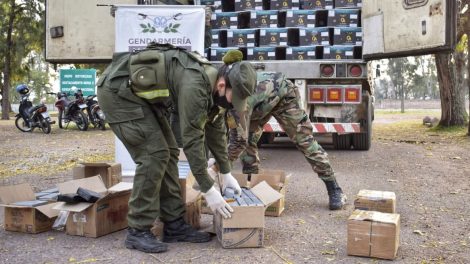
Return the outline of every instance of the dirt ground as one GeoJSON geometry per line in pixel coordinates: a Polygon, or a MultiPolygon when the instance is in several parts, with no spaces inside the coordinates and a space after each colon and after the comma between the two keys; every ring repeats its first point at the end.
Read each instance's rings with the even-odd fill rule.
{"type": "MultiPolygon", "coordinates": [[[[393,191],[397,196],[397,210],[401,217],[401,245],[395,263],[470,263],[470,157],[470,140],[464,136],[457,139],[433,134],[428,137],[416,139],[422,132],[404,133],[399,129],[384,127],[402,119],[399,114],[376,115],[372,148],[368,151],[338,151],[325,144],[337,176],[338,181],[349,198],[346,208],[340,211],[328,211],[327,206],[327,194],[323,184],[312,171],[310,166],[292,144],[283,139],[261,149],[262,166],[266,168],[283,169],[293,174],[287,189],[285,213],[280,217],[266,217],[265,248],[228,250],[222,249],[217,240],[203,244],[191,244],[185,243],[171,244],[167,253],[152,255],[126,249],[123,245],[125,231],[119,231],[97,239],[69,236],[56,230],[34,235],[10,232],[0,229],[0,263],[272,263],[391,263],[387,261],[346,255],[346,221],[353,209],[352,202],[355,194],[361,189],[371,189],[393,191]]],[[[80,161],[108,161],[114,158],[114,137],[110,130],[105,131],[93,130],[81,132],[73,128],[62,130],[54,126],[51,135],[45,135],[38,131],[31,133],[20,133],[11,121],[0,121],[0,185],[5,185],[28,182],[37,190],[53,187],[58,183],[71,179],[73,166],[80,161]]],[[[405,119],[419,127],[423,114],[405,119]]],[[[211,216],[203,215],[203,224],[210,225],[211,216]]],[[[0,209],[0,227],[3,227],[3,209],[0,209]]],[[[238,163],[235,170],[240,170],[238,163]]]]}

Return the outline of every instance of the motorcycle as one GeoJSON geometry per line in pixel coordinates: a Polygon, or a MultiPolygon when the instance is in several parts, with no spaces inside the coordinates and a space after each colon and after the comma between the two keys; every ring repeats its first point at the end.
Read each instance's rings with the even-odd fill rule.
{"type": "Polygon", "coordinates": [[[29,91],[27,93],[21,94],[20,104],[19,108],[19,112],[16,116],[15,125],[20,131],[25,132],[32,132],[36,128],[40,128],[45,134],[49,134],[51,131],[51,124],[55,124],[55,121],[52,121],[50,116],[47,110],[47,106],[42,102],[40,104],[33,106],[32,102],[29,99],[30,94],[29,91]]]}
{"type": "Polygon", "coordinates": [[[54,103],[58,110],[58,122],[59,128],[64,128],[64,127],[64,123],[67,124],[66,129],[70,122],[75,122],[79,130],[84,131],[88,130],[88,119],[83,111],[87,106],[84,101],[83,96],[80,99],[80,95],[75,92],[74,95],[76,99],[75,100],[71,100],[67,97],[71,94],[63,92],[57,92],[57,101],[54,103]]]}
{"type": "Polygon", "coordinates": [[[98,128],[102,130],[106,130],[105,123],[105,116],[98,103],[94,98],[96,98],[96,95],[88,95],[85,100],[87,107],[88,118],[91,124],[96,128],[98,128]]]}

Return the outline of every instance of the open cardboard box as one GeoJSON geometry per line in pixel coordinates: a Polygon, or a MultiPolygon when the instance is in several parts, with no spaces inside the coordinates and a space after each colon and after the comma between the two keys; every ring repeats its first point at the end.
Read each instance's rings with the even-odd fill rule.
{"type": "Polygon", "coordinates": [[[12,203],[24,201],[29,201],[36,200],[36,197],[30,184],[25,183],[17,185],[5,186],[0,187],[0,194],[1,206],[5,207],[4,220],[4,230],[28,233],[33,233],[33,234],[51,230],[53,224],[58,214],[58,211],[52,209],[58,203],[51,203],[34,207],[12,205],[12,203]]]}
{"type": "Polygon", "coordinates": [[[88,203],[84,202],[75,204],[68,204],[60,201],[53,209],[63,211],[69,211],[69,216],[66,225],[66,234],[73,235],[91,237],[98,237],[126,228],[127,226],[128,201],[132,190],[132,183],[122,182],[115,185],[108,189],[99,175],[82,179],[74,180],[58,184],[60,194],[76,193],[77,189],[80,187],[105,195],[94,203],[88,203]]]}
{"type": "Polygon", "coordinates": [[[267,181],[262,181],[251,188],[252,193],[262,202],[264,206],[232,206],[234,211],[231,218],[225,219],[217,212],[214,216],[214,225],[217,236],[223,248],[236,248],[259,247],[263,247],[265,220],[265,212],[269,205],[282,198],[283,195],[268,185],[267,181]]]}
{"type": "Polygon", "coordinates": [[[81,163],[73,168],[73,179],[79,179],[96,176],[96,175],[100,175],[106,187],[108,188],[117,184],[122,181],[122,168],[120,163],[81,163]]]}

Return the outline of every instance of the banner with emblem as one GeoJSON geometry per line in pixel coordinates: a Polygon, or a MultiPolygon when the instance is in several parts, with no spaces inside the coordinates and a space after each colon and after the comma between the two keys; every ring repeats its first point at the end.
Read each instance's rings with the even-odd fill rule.
{"type": "Polygon", "coordinates": [[[167,43],[184,48],[190,51],[196,51],[204,55],[205,12],[203,6],[192,6],[150,5],[118,5],[115,15],[115,51],[120,52],[133,51],[143,49],[151,42],[155,42],[163,44],[167,43]]]}

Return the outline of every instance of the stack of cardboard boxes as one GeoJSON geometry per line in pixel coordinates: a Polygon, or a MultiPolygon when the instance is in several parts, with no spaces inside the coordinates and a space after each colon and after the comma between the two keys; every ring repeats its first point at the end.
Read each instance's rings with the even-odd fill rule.
{"type": "Polygon", "coordinates": [[[399,245],[400,221],[400,215],[396,213],[396,198],[395,193],[391,192],[365,190],[361,190],[354,201],[355,209],[348,219],[348,228],[347,251],[348,255],[362,256],[386,259],[395,259],[399,245]]]}
{"type": "Polygon", "coordinates": [[[362,6],[362,0],[317,0],[313,1],[305,0],[228,0],[217,6],[211,20],[213,41],[210,49],[206,51],[211,61],[219,61],[229,49],[238,49],[243,52],[247,60],[301,60],[324,59],[362,59],[362,31],[360,23],[360,10],[362,6]]]}

